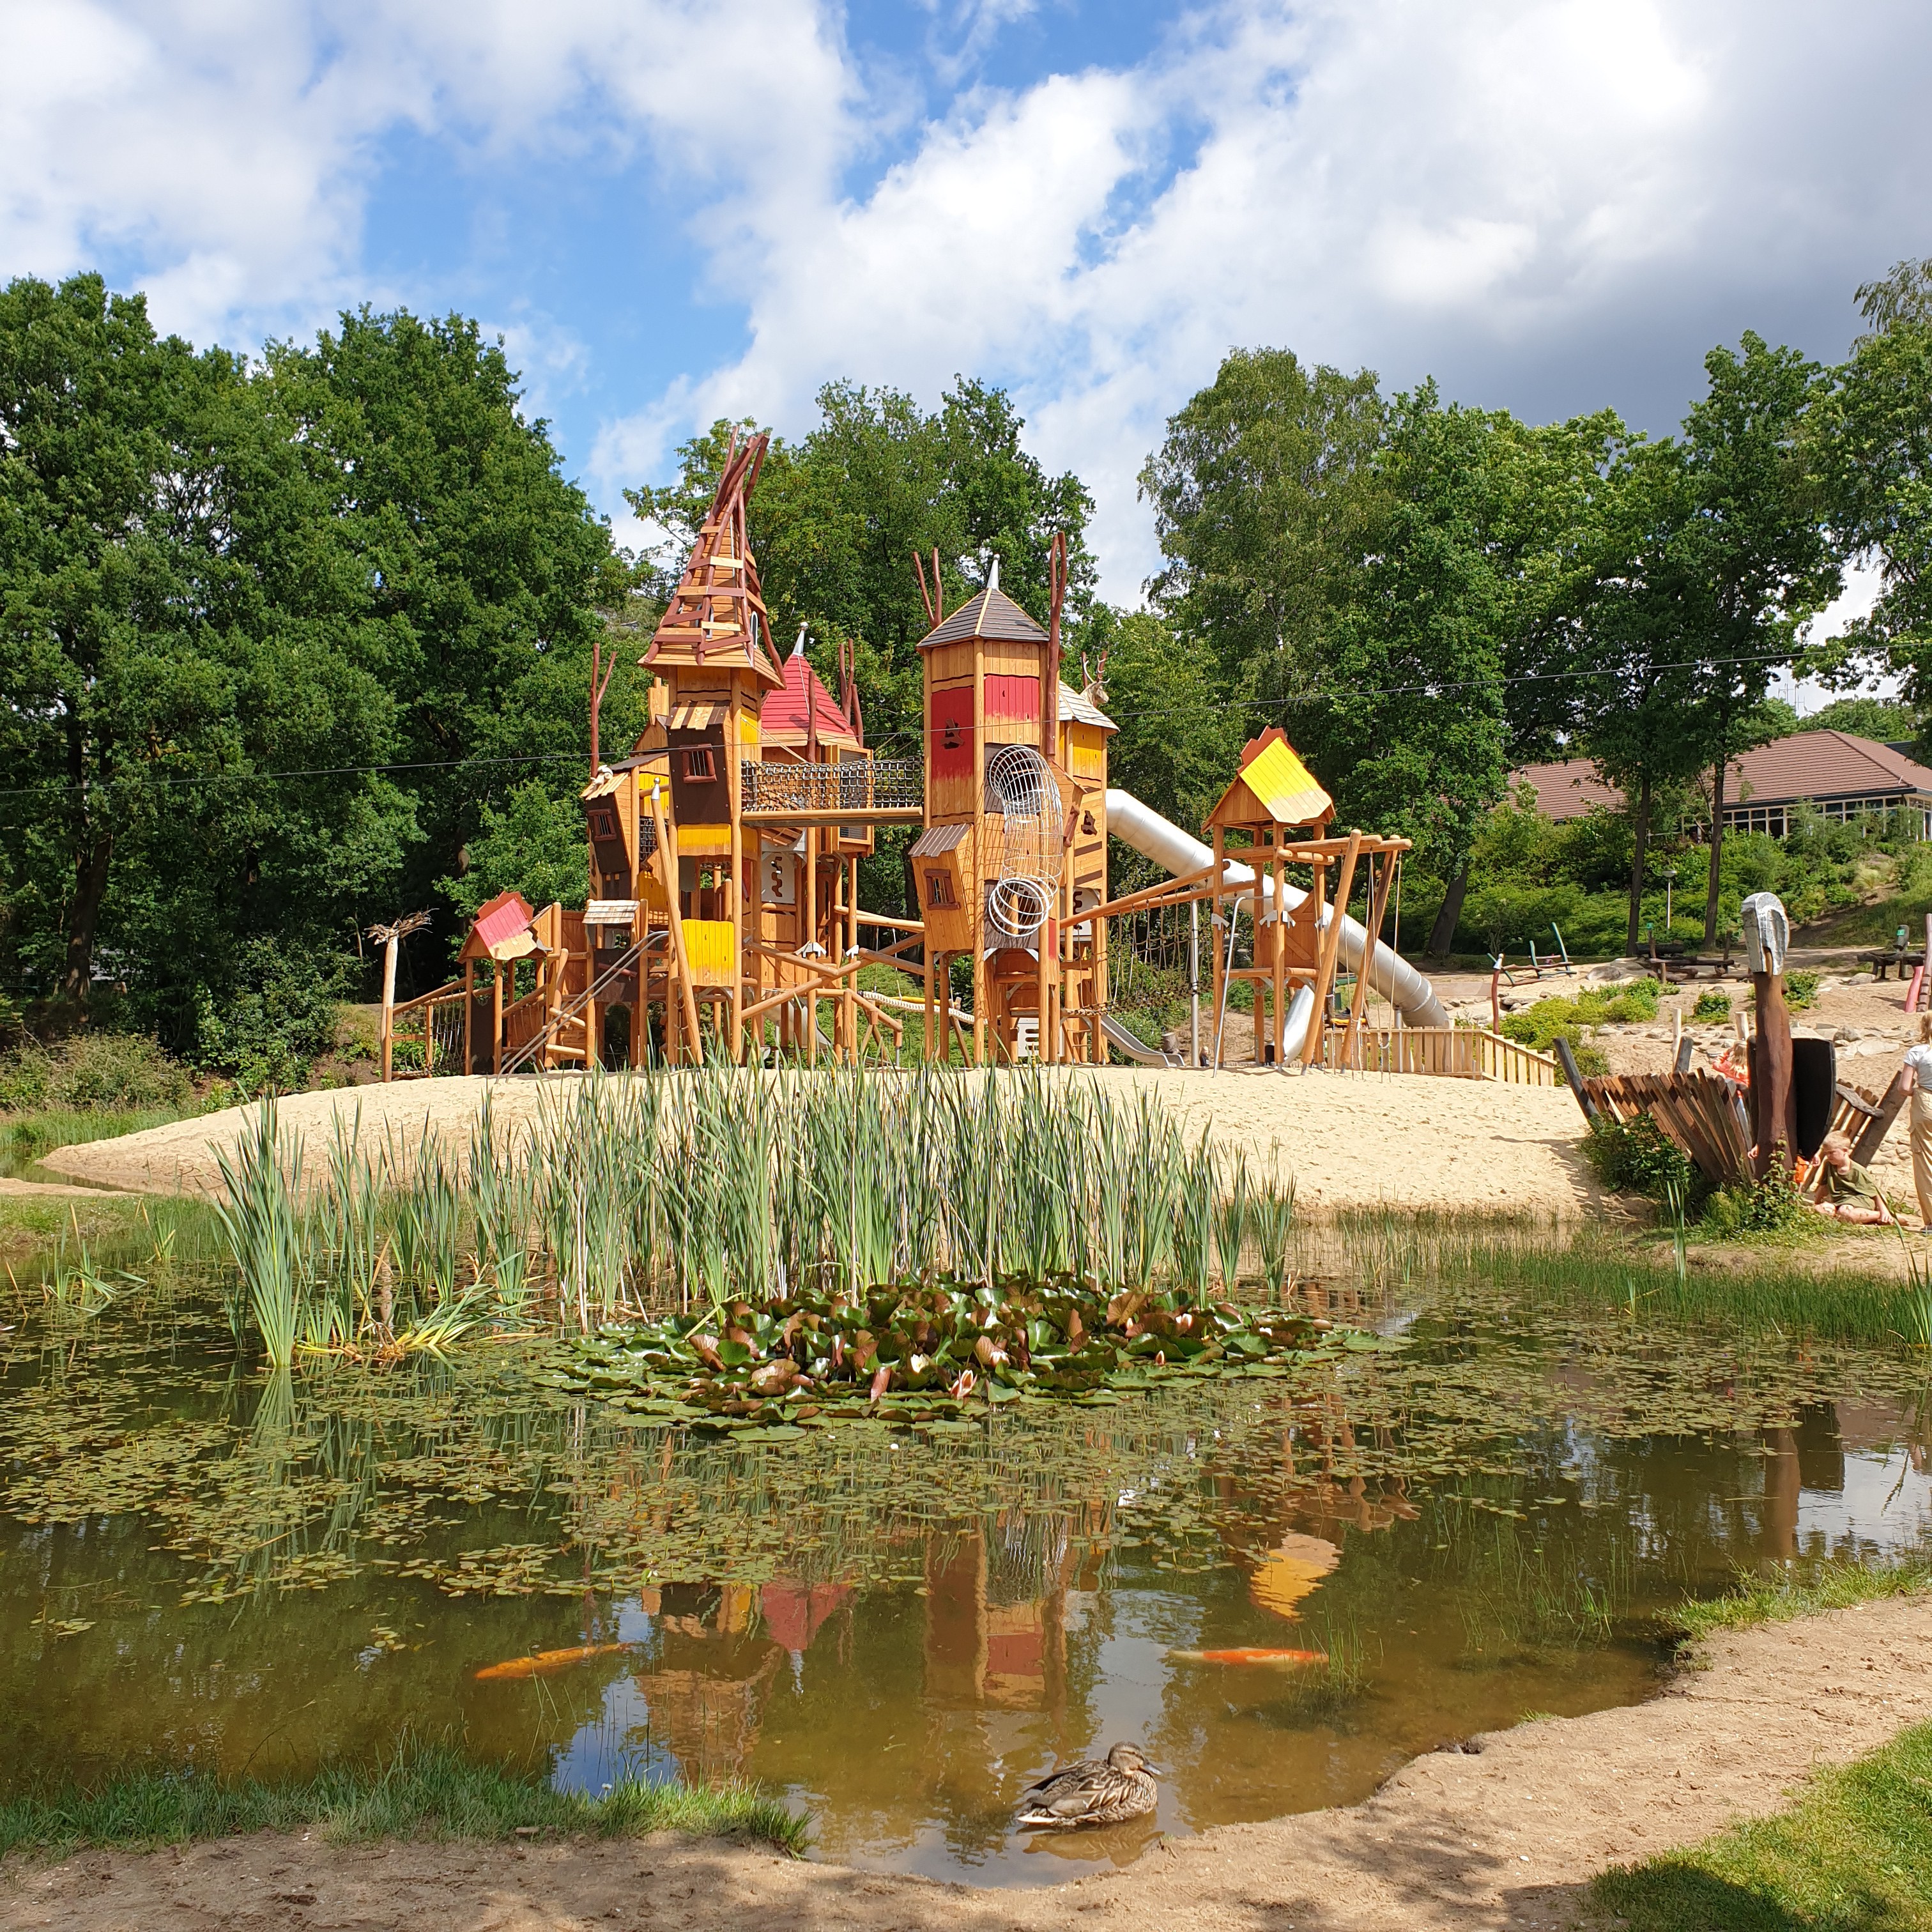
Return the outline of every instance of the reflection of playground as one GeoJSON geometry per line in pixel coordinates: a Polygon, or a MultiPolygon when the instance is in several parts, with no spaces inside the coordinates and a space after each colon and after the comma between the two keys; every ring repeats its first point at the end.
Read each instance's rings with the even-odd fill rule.
{"type": "Polygon", "coordinates": [[[850,1586],[777,1581],[762,1586],[672,1585],[661,1592],[657,1666],[637,1674],[636,1685],[646,1702],[650,1739],[671,1750],[685,1778],[715,1780],[742,1776],[760,1732],[765,1700],[789,1657],[796,1666],[826,1622],[851,1600],[850,1586]]]}

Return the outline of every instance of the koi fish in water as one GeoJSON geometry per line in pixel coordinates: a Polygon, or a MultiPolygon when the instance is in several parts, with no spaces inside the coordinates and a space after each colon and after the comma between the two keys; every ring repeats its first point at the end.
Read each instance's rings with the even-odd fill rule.
{"type": "Polygon", "coordinates": [[[489,1682],[524,1679],[562,1671],[592,1658],[626,1651],[630,1646],[613,1642],[588,1645],[537,1652],[485,1666],[475,1672],[476,1682],[489,1682]]]}
{"type": "Polygon", "coordinates": [[[1325,1652],[1303,1648],[1244,1647],[1200,1650],[1172,1650],[1167,1654],[1171,1661],[1230,1665],[1296,1665],[1325,1664],[1328,1660],[1325,1652]]]}

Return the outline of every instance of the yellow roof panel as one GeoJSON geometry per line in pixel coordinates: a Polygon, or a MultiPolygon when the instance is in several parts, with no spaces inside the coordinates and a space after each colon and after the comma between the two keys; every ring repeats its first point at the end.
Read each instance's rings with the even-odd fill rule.
{"type": "Polygon", "coordinates": [[[1264,747],[1241,771],[1238,782],[1244,784],[1268,817],[1279,824],[1298,825],[1316,822],[1332,811],[1334,802],[1286,741],[1277,739],[1264,747]]]}

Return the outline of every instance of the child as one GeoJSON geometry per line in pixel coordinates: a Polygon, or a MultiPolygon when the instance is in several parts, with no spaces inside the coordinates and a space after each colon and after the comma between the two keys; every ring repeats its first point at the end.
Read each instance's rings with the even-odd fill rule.
{"type": "Polygon", "coordinates": [[[1886,1203],[1881,1190],[1866,1168],[1851,1160],[1850,1142],[1841,1132],[1827,1135],[1819,1150],[1822,1198],[1815,1204],[1820,1214],[1846,1222],[1862,1225],[1892,1225],[1895,1220],[1886,1203]]]}

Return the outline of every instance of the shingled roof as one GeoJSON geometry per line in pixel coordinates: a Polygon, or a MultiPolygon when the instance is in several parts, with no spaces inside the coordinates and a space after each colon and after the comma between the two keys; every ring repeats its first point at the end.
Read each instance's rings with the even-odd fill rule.
{"type": "MultiPolygon", "coordinates": [[[[1932,794],[1932,770],[1879,742],[1833,729],[1796,733],[1742,754],[1732,762],[1726,777],[1726,812],[1748,805],[1760,807],[1911,794],[1932,794]]],[[[1624,795],[1604,782],[1589,760],[1581,759],[1531,765],[1510,773],[1511,785],[1527,782],[1534,788],[1539,810],[1558,823],[1581,817],[1593,807],[1623,809],[1624,795]]]]}
{"type": "Polygon", "coordinates": [[[974,638],[1043,644],[1048,640],[1048,632],[994,584],[975,595],[939,623],[921,640],[921,650],[974,638]]]}

